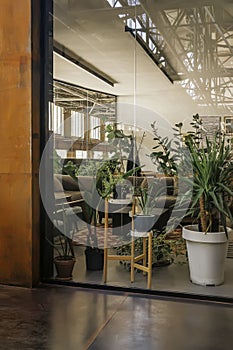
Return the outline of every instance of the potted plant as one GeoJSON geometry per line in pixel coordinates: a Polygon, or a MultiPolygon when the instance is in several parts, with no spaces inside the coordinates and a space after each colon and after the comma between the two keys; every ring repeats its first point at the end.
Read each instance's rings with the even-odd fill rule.
{"type": "MultiPolygon", "coordinates": [[[[102,200],[96,196],[95,184],[92,177],[89,177],[88,182],[92,182],[85,190],[83,194],[84,203],[82,207],[83,213],[83,218],[86,223],[87,227],[87,233],[85,253],[86,265],[87,270],[102,270],[103,268],[104,257],[103,253],[103,249],[99,247],[98,237],[97,230],[97,225],[98,209],[102,200]]],[[[84,180],[87,181],[87,179],[84,180]]]]}
{"type": "Polygon", "coordinates": [[[75,262],[74,251],[72,245],[72,240],[69,236],[68,222],[67,222],[65,205],[62,205],[62,207],[54,212],[54,237],[52,241],[47,238],[48,243],[52,245],[55,250],[57,254],[54,258],[54,263],[56,268],[57,274],[56,279],[63,280],[72,280],[72,273],[75,262]]]}
{"type": "Polygon", "coordinates": [[[226,253],[228,237],[227,218],[233,219],[229,206],[233,197],[233,164],[231,148],[229,144],[225,141],[225,136],[218,132],[210,139],[204,132],[202,126],[200,117],[195,114],[192,124],[194,131],[188,132],[185,136],[185,142],[190,152],[191,164],[193,171],[192,178],[185,178],[183,179],[193,187],[192,200],[189,213],[198,218],[200,224],[194,225],[190,225],[183,228],[183,237],[186,241],[187,246],[190,274],[190,278],[193,283],[204,285],[218,285],[223,283],[224,279],[224,265],[226,253]]]}
{"type": "Polygon", "coordinates": [[[83,211],[84,219],[86,222],[88,231],[87,236],[87,240],[85,253],[86,259],[86,265],[88,270],[103,270],[104,250],[98,246],[97,223],[97,218],[104,210],[104,201],[112,197],[117,184],[122,183],[139,168],[132,169],[132,170],[122,174],[117,171],[119,163],[116,159],[108,159],[100,162],[89,176],[82,176],[81,174],[75,165],[70,163],[64,167],[64,170],[77,181],[89,182],[89,183],[86,189],[84,185],[84,191],[83,196],[84,200],[83,211]]]}
{"type": "Polygon", "coordinates": [[[164,190],[165,190],[164,186],[161,186],[161,180],[154,178],[151,182],[148,178],[142,183],[140,187],[136,187],[135,190],[134,196],[136,200],[135,210],[133,223],[134,225],[134,230],[137,232],[148,232],[153,228],[156,221],[155,216],[156,216],[154,211],[156,204],[156,202],[160,196],[160,195],[164,194],[164,190]]]}
{"type": "Polygon", "coordinates": [[[147,186],[143,186],[143,184],[138,188],[135,189],[135,197],[137,202],[135,208],[135,212],[133,216],[133,229],[136,235],[137,233],[138,232],[145,233],[149,231],[153,228],[155,221],[155,216],[152,212],[154,201],[153,193],[154,183],[151,183],[147,186]]]}

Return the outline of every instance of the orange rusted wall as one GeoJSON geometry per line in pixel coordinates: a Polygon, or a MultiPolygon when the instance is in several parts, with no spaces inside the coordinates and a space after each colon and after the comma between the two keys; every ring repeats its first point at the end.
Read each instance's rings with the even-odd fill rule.
{"type": "Polygon", "coordinates": [[[36,120],[32,123],[33,118],[38,119],[40,114],[32,112],[32,103],[31,60],[32,56],[31,49],[31,0],[12,1],[1,0],[0,23],[0,104],[1,108],[0,125],[0,250],[0,283],[12,284],[30,287],[38,282],[39,276],[39,241],[38,224],[39,207],[35,198],[39,196],[36,182],[38,177],[38,162],[33,160],[34,153],[39,157],[38,152],[39,142],[37,137],[33,140],[32,135],[39,134],[39,124],[36,120]],[[36,193],[33,199],[32,193],[36,193]]]}

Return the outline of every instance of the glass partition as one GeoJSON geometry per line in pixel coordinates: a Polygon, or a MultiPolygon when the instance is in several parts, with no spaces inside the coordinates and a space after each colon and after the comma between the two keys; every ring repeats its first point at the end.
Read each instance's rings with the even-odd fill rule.
{"type": "MultiPolygon", "coordinates": [[[[192,129],[202,148],[207,134],[213,142],[215,132],[223,136],[227,132],[227,139],[232,143],[229,125],[233,111],[232,98],[232,32],[232,15],[227,1],[209,1],[208,5],[198,6],[171,1],[163,2],[127,0],[84,0],[76,1],[54,0],[53,27],[53,100],[49,106],[49,127],[52,133],[48,148],[53,148],[54,206],[50,211],[54,229],[54,237],[47,242],[54,248],[54,256],[69,256],[75,259],[72,273],[68,277],[60,276],[55,268],[52,278],[86,284],[94,284],[136,289],[190,294],[195,295],[232,298],[233,275],[233,263],[231,251],[232,238],[229,232],[229,248],[225,247],[225,280],[214,287],[211,282],[203,284],[191,282],[186,241],[182,236],[182,228],[187,225],[199,225],[199,218],[197,210],[191,217],[190,209],[197,184],[183,178],[194,179],[193,157],[186,141],[192,129]],[[153,216],[151,225],[148,216],[141,229],[137,229],[138,220],[137,214],[153,216]]],[[[232,210],[229,191],[229,209],[232,210]]],[[[228,226],[233,226],[229,219],[228,226]]]]}

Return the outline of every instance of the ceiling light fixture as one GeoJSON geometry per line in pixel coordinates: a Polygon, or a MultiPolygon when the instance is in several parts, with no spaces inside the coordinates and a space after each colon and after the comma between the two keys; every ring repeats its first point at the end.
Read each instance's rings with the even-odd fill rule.
{"type": "Polygon", "coordinates": [[[105,74],[76,55],[71,51],[62,45],[57,42],[54,41],[53,49],[55,53],[61,56],[70,62],[79,67],[110,85],[113,86],[116,81],[112,79],[105,74]]]}

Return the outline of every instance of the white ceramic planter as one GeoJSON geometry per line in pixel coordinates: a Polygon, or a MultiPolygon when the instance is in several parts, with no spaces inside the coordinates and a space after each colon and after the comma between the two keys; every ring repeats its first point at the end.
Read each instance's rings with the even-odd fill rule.
{"type": "Polygon", "coordinates": [[[224,282],[224,268],[228,242],[226,237],[225,232],[204,233],[198,231],[198,225],[191,225],[183,228],[182,236],[186,240],[186,244],[188,253],[188,257],[190,274],[190,281],[196,284],[208,286],[219,285],[224,282]]]}

